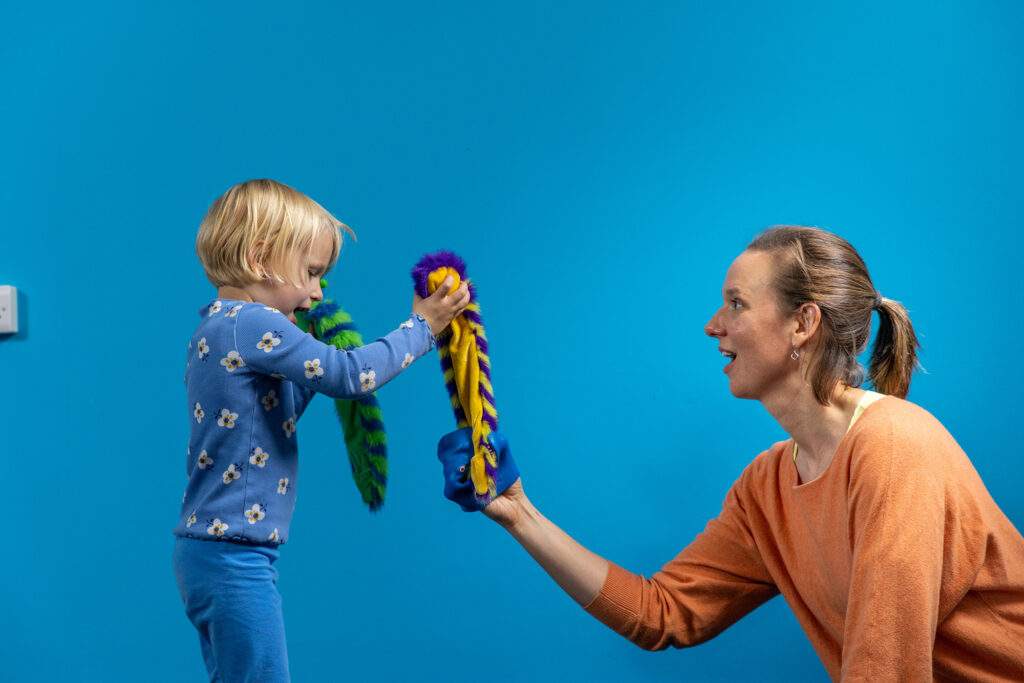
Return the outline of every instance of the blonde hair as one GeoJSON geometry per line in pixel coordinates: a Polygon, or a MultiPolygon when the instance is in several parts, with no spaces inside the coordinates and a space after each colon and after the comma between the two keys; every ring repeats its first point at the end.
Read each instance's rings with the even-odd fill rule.
{"type": "Polygon", "coordinates": [[[196,240],[196,251],[208,278],[216,286],[243,286],[267,279],[273,279],[282,284],[299,285],[294,280],[294,257],[310,251],[315,238],[328,233],[334,242],[328,269],[335,264],[342,244],[341,229],[355,237],[354,232],[309,197],[282,183],[268,179],[253,179],[234,185],[213,202],[202,222],[196,240]]]}

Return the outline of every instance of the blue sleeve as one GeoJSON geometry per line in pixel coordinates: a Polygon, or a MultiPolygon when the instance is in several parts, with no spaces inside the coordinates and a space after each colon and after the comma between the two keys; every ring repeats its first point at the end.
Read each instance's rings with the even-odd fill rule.
{"type": "Polygon", "coordinates": [[[300,418],[316,394],[316,391],[296,384],[292,384],[294,405],[294,410],[297,421],[300,418]]]}
{"type": "Polygon", "coordinates": [[[426,321],[419,316],[415,316],[384,337],[364,346],[345,351],[324,343],[300,329],[275,309],[257,303],[244,306],[236,316],[235,347],[244,365],[255,371],[289,380],[296,385],[296,399],[306,389],[335,398],[356,398],[378,389],[434,346],[434,340],[426,321]]]}

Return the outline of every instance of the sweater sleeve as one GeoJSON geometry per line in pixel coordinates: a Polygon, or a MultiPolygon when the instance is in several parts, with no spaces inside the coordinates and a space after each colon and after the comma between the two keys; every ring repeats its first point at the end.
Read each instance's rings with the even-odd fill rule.
{"type": "Polygon", "coordinates": [[[895,425],[891,419],[889,426],[855,447],[850,483],[849,509],[852,549],[851,575],[843,640],[841,680],[846,681],[931,681],[937,624],[944,620],[970,589],[985,559],[986,532],[975,490],[982,484],[961,450],[937,423],[929,428],[916,425],[895,425]]]}
{"type": "Polygon", "coordinates": [[[315,396],[317,392],[315,390],[299,385],[292,383],[292,388],[296,419],[299,419],[305,411],[309,404],[315,396]]]}
{"type": "Polygon", "coordinates": [[[279,376],[296,384],[296,400],[304,393],[301,389],[310,390],[336,398],[356,398],[379,388],[392,379],[415,359],[427,353],[433,347],[433,338],[428,325],[421,317],[415,316],[384,337],[364,346],[349,350],[342,350],[322,342],[297,327],[278,311],[260,304],[249,304],[237,314],[235,333],[235,351],[244,365],[260,373],[279,376]]]}
{"type": "Polygon", "coordinates": [[[720,515],[708,523],[704,531],[676,557],[648,579],[610,563],[608,575],[599,594],[586,608],[589,613],[617,632],[644,649],[659,650],[668,647],[687,647],[707,641],[779,592],[769,575],[747,525],[741,492],[743,476],[728,493],[720,515]]]}

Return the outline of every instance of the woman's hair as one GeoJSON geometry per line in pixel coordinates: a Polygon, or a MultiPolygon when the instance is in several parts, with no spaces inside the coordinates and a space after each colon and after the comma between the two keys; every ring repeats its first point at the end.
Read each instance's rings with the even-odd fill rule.
{"type": "Polygon", "coordinates": [[[341,229],[355,236],[352,230],[307,196],[282,183],[267,179],[255,179],[240,183],[230,188],[213,202],[202,222],[196,240],[196,250],[208,278],[215,286],[243,286],[267,279],[273,279],[280,283],[297,284],[294,280],[295,256],[309,251],[315,239],[326,233],[333,239],[333,249],[328,269],[336,262],[341,246],[341,229]]]}
{"type": "Polygon", "coordinates": [[[816,398],[822,405],[828,405],[839,382],[856,388],[864,381],[864,371],[856,357],[865,349],[870,333],[872,310],[878,310],[880,327],[871,355],[868,374],[874,387],[882,393],[905,398],[909,390],[912,372],[917,366],[917,352],[919,345],[906,308],[897,301],[881,297],[874,288],[863,259],[845,239],[822,229],[798,226],[775,226],[758,235],[748,246],[748,250],[770,253],[775,260],[774,284],[782,311],[794,311],[807,302],[817,304],[821,311],[821,322],[808,373],[816,398]]]}

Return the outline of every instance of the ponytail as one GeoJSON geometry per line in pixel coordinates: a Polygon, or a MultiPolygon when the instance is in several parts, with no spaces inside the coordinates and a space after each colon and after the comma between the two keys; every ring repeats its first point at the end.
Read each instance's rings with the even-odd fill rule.
{"type": "Polygon", "coordinates": [[[908,395],[912,372],[918,367],[917,352],[920,347],[907,310],[900,302],[882,297],[877,308],[880,326],[871,354],[869,374],[872,383],[879,392],[904,399],[908,395]]]}

